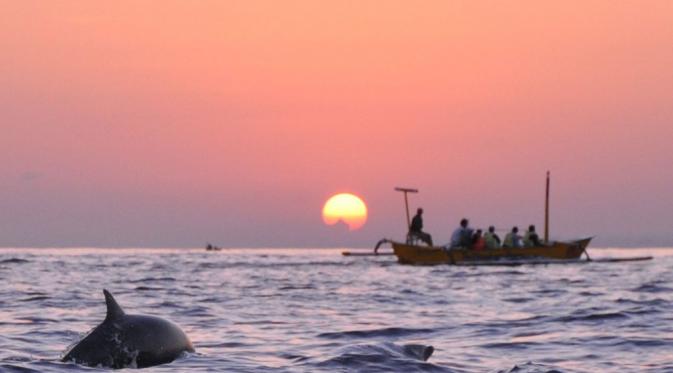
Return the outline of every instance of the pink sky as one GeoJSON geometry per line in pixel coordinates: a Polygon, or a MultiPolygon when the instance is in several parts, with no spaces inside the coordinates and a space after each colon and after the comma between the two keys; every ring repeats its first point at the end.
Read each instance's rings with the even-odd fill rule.
{"type": "Polygon", "coordinates": [[[392,190],[396,186],[418,187],[422,193],[412,197],[412,206],[424,206],[426,226],[438,242],[445,242],[461,217],[466,216],[477,226],[542,225],[545,171],[552,170],[552,235],[563,238],[597,234],[596,245],[673,245],[673,25],[672,1],[625,2],[589,1],[538,2],[360,1],[305,1],[186,2],[182,1],[54,2],[28,1],[6,2],[0,15],[0,246],[201,246],[207,241],[226,246],[372,246],[379,238],[404,236],[403,198],[392,190]],[[370,216],[365,227],[358,231],[324,225],[320,216],[323,201],[336,192],[354,192],[367,202],[370,216]]]}

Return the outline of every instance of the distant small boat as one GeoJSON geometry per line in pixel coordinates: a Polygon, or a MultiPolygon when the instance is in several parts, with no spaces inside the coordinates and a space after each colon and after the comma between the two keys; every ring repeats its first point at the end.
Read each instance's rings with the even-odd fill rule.
{"type": "Polygon", "coordinates": [[[222,250],[222,248],[214,245],[208,244],[206,246],[206,251],[218,251],[222,250]]]}
{"type": "Polygon", "coordinates": [[[586,238],[568,242],[552,242],[548,245],[535,247],[507,248],[477,250],[469,249],[445,249],[444,247],[422,246],[391,241],[394,253],[397,257],[399,263],[403,264],[426,265],[449,264],[462,264],[490,262],[520,260],[576,260],[581,257],[592,238],[586,238]]]}

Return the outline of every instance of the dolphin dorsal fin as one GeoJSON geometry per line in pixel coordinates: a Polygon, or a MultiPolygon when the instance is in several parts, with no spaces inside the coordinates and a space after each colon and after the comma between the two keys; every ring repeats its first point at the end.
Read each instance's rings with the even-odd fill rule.
{"type": "Polygon", "coordinates": [[[125,315],[124,311],[118,304],[110,292],[105,289],[103,291],[105,297],[107,309],[106,320],[113,320],[121,317],[125,315]]]}

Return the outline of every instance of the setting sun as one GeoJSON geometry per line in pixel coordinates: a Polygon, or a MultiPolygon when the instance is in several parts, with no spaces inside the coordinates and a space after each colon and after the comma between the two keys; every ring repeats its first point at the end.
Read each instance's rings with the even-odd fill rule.
{"type": "Polygon", "coordinates": [[[347,224],[350,230],[356,230],[362,227],[365,223],[367,219],[367,207],[361,198],[349,193],[341,193],[333,196],[326,201],[322,211],[323,221],[329,225],[333,225],[342,220],[346,224],[347,224]]]}

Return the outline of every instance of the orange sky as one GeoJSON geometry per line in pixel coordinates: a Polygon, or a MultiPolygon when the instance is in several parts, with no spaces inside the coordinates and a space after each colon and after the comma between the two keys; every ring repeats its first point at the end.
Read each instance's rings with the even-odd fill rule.
{"type": "Polygon", "coordinates": [[[444,243],[461,217],[470,217],[475,225],[541,225],[545,170],[553,170],[552,232],[557,236],[598,235],[597,245],[672,245],[673,238],[673,151],[673,3],[668,1],[629,2],[587,1],[540,2],[358,1],[173,2],[4,1],[0,15],[0,176],[0,246],[200,246],[208,240],[224,246],[371,246],[381,237],[403,237],[402,197],[392,190],[394,186],[413,186],[422,190],[411,202],[426,209],[426,228],[444,243]],[[351,191],[364,198],[370,210],[367,225],[357,232],[323,225],[320,215],[323,202],[333,193],[351,191]]]}

